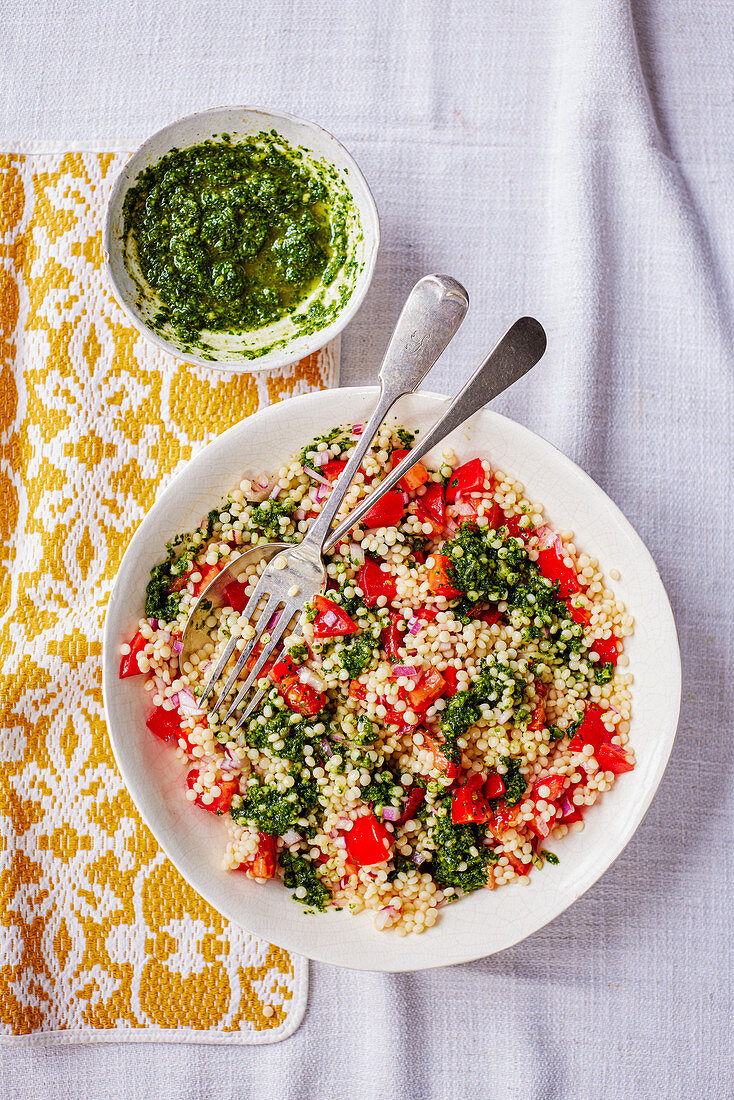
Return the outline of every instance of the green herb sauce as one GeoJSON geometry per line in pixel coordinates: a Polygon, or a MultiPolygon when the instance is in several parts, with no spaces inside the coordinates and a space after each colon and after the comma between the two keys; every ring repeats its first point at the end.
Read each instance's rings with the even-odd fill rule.
{"type": "MultiPolygon", "coordinates": [[[[332,166],[308,163],[301,149],[294,149],[273,131],[234,142],[226,135],[183,149],[175,149],[144,171],[125,196],[123,216],[128,268],[142,291],[146,283],[156,293],[160,307],[153,323],[156,329],[170,328],[185,348],[207,343],[202,333],[245,333],[271,325],[292,314],[320,285],[327,289],[350,260],[349,226],[356,216],[349,192],[332,166]]],[[[309,332],[332,321],[330,311],[318,297],[300,314],[299,325],[309,332]]],[[[344,296],[335,305],[340,309],[344,296]]]]}
{"type": "Polygon", "coordinates": [[[302,886],[307,891],[303,899],[293,895],[295,899],[307,908],[322,912],[326,910],[332,896],[330,891],[319,877],[312,862],[304,857],[286,850],[280,854],[280,864],[283,870],[283,878],[285,886],[291,890],[302,886]]]}

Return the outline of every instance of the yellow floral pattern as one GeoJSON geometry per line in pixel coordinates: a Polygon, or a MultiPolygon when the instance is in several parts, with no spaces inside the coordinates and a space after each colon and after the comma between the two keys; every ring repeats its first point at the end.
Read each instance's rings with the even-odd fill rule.
{"type": "Polygon", "coordinates": [[[232,926],[191,890],[164,856],[135,810],[114,763],[106,732],[101,693],[101,632],[106,603],[123,551],[166,480],[210,439],[264,404],[338,382],[338,344],[283,372],[233,375],[189,367],[150,347],[126,321],[109,291],[102,266],[101,225],[107,194],[125,158],[116,154],[0,155],[0,698],[3,733],[0,772],[0,1038],[45,1036],[61,1041],[92,1039],[111,1029],[116,1039],[171,1039],[250,1043],[270,1042],[291,1032],[300,1020],[306,995],[306,963],[232,926]]]}

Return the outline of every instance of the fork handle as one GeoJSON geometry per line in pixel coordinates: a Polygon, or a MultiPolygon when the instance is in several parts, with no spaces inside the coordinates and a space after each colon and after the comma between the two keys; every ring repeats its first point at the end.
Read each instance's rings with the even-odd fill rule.
{"type": "Polygon", "coordinates": [[[376,489],[358,503],[346,519],[326,538],[323,550],[327,551],[348,533],[373,505],[406,474],[423,456],[488,402],[511,385],[526,373],[539,361],[546,349],[546,335],[540,323],[532,317],[524,317],[515,322],[501,338],[454,399],[443,415],[421,440],[416,443],[405,458],[387,475],[376,489]]]}
{"type": "Polygon", "coordinates": [[[337,512],[367,452],[391,408],[401,396],[414,391],[437,360],[455,334],[464,318],[468,307],[468,296],[462,285],[449,276],[429,275],[420,280],[412,290],[402,310],[381,365],[379,375],[381,385],[378,403],[339,479],[326,500],[317,518],[311,523],[302,544],[317,548],[320,553],[337,512]]]}

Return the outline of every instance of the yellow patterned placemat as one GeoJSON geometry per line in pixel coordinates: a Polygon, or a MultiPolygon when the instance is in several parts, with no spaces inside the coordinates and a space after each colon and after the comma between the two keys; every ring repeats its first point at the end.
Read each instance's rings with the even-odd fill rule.
{"type": "Polygon", "coordinates": [[[164,482],[210,439],[265,403],[338,383],[338,346],[326,349],[294,368],[261,374],[228,375],[187,366],[148,345],[127,322],[112,298],[102,267],[101,225],[107,194],[126,156],[107,153],[0,155],[0,707],[0,1040],[56,1042],[146,1040],[264,1043],[283,1038],[298,1026],[306,1003],[307,963],[228,924],[186,885],[139,818],[113,761],[102,709],[100,653],[102,624],[108,595],[124,549],[164,482]]]}

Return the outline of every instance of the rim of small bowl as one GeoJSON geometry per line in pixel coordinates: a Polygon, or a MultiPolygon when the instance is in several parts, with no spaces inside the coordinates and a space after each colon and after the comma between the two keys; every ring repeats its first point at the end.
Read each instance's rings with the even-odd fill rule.
{"type": "MultiPolygon", "coordinates": [[[[356,925],[366,914],[343,918],[355,922],[353,933],[341,934],[334,928],[332,936],[315,945],[303,942],[304,926],[299,920],[272,935],[262,917],[256,914],[248,927],[247,901],[232,905],[218,897],[216,887],[201,885],[207,868],[183,869],[188,856],[179,837],[167,836],[164,842],[145,803],[141,806],[138,796],[142,784],[124,762],[123,749],[121,703],[113,703],[121,682],[117,677],[120,636],[112,634],[117,628],[120,579],[147,543],[146,520],[178,496],[178,481],[193,464],[205,465],[207,452],[257,418],[277,418],[285,410],[306,409],[338,394],[350,395],[357,400],[378,394],[377,387],[342,387],[303,395],[270,406],[229,429],[206,446],[172,480],[142,520],[121,561],[106,613],[103,641],[103,694],[111,746],[123,779],[144,822],[149,826],[160,846],[192,887],[221,914],[252,933],[314,960],[356,970],[390,972],[417,971],[478,960],[503,951],[541,930],[564,912],[601,878],[619,857],[643,821],[667,767],[677,731],[681,698],[681,660],[675,621],[662,579],[650,551],[621,510],[589,475],[549,441],[518,422],[485,407],[477,416],[489,416],[498,435],[509,424],[512,431],[536,441],[561,468],[561,474],[571,482],[575,479],[593,497],[585,503],[585,514],[593,516],[593,498],[609,508],[609,527],[617,526],[634,548],[635,559],[647,566],[648,577],[659,585],[660,608],[667,623],[668,691],[664,698],[665,713],[658,727],[661,751],[655,769],[643,787],[640,798],[597,863],[582,868],[567,886],[559,887],[549,878],[546,883],[549,900],[532,908],[541,910],[538,924],[533,916],[529,926],[513,927],[500,945],[490,946],[474,932],[458,930],[449,957],[431,955],[433,928],[420,936],[399,938],[356,925]],[[367,935],[377,936],[376,947],[364,946],[367,935]]],[[[428,391],[419,391],[407,400],[424,398],[438,406],[448,404],[447,396],[428,391]]],[[[295,905],[280,883],[279,904],[295,905]]],[[[464,905],[485,894],[480,890],[458,904],[464,905]]],[[[444,911],[444,918],[450,921],[454,906],[444,911]]],[[[473,418],[452,434],[458,434],[472,424],[473,418]]],[[[237,471],[236,459],[232,464],[233,480],[237,471]]],[[[320,920],[298,913],[302,920],[320,920]]],[[[492,918],[488,907],[484,924],[492,918]]],[[[638,625],[644,620],[639,608],[638,625]]]]}
{"type": "MultiPolygon", "coordinates": [[[[379,213],[370,187],[356,160],[341,141],[319,124],[288,113],[257,106],[226,105],[210,108],[181,117],[151,134],[131,155],[118,174],[107,201],[103,229],[103,253],[105,272],[116,303],[140,334],[152,344],[181,361],[194,365],[232,373],[271,371],[289,366],[320,350],[343,331],[361,306],[371,285],[381,240],[379,213]],[[312,133],[318,133],[339,148],[349,170],[364,188],[365,200],[359,210],[365,242],[365,261],[352,293],[332,323],[310,334],[304,346],[295,351],[286,346],[273,352],[273,362],[265,362],[269,355],[254,359],[228,360],[207,359],[180,349],[154,331],[128,303],[111,266],[111,254],[120,250],[120,242],[113,238],[112,223],[113,213],[142,170],[161,159],[163,154],[142,164],[131,174],[131,166],[149,150],[150,146],[185,123],[225,112],[248,112],[274,121],[272,125],[263,124],[262,129],[278,129],[278,120],[294,124],[312,133]],[[361,215],[367,213],[372,224],[368,226],[361,215]]],[[[312,147],[304,142],[302,147],[312,152],[312,147]]],[[[348,188],[354,199],[353,189],[348,183],[348,188]]],[[[169,150],[176,146],[172,141],[169,150]]]]}

